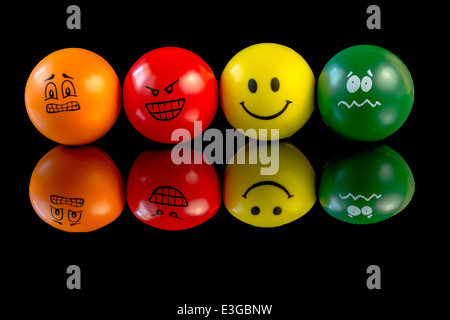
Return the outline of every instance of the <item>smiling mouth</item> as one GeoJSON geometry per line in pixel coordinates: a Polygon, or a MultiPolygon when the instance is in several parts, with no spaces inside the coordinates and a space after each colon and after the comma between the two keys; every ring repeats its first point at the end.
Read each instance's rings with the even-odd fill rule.
{"type": "Polygon", "coordinates": [[[56,113],[68,111],[76,111],[80,109],[80,107],[79,103],[75,101],[71,101],[64,104],[57,104],[51,103],[46,105],[46,109],[47,113],[56,113]]]}
{"type": "Polygon", "coordinates": [[[281,115],[287,108],[290,103],[292,103],[292,101],[286,100],[286,103],[284,107],[278,112],[272,115],[268,116],[264,116],[258,115],[249,111],[245,106],[243,101],[240,103],[244,110],[250,115],[255,118],[263,120],[270,120],[275,118],[281,115]]]}
{"type": "Polygon", "coordinates": [[[178,116],[181,112],[185,102],[184,98],[181,99],[162,102],[150,103],[145,104],[148,111],[153,118],[157,120],[165,121],[173,119],[178,116]]]}

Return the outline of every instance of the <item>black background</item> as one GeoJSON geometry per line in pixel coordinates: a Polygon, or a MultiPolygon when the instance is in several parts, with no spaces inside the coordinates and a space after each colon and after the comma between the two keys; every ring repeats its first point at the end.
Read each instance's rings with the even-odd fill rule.
{"type": "MultiPolygon", "coordinates": [[[[68,2],[13,5],[4,15],[8,16],[4,30],[9,50],[4,50],[12,64],[5,67],[5,95],[15,119],[4,121],[5,126],[11,123],[13,127],[4,133],[6,186],[3,200],[12,205],[5,208],[3,224],[5,232],[3,265],[8,286],[3,287],[12,302],[38,302],[34,314],[81,314],[96,312],[100,314],[122,310],[149,318],[176,319],[177,307],[185,304],[218,308],[223,304],[273,304],[272,316],[259,318],[287,319],[298,318],[311,311],[318,316],[390,314],[394,312],[401,314],[423,308],[431,311],[438,305],[433,294],[441,287],[445,274],[443,236],[439,229],[448,210],[438,203],[446,194],[438,192],[432,179],[446,175],[442,170],[442,142],[435,119],[445,104],[436,104],[430,84],[440,82],[431,75],[439,61],[438,54],[441,50],[435,16],[440,9],[408,4],[394,5],[378,1],[381,11],[381,30],[367,30],[366,23],[368,2],[344,3],[309,3],[297,1],[219,2],[110,2],[77,2],[81,9],[81,30],[67,30],[66,25],[68,2]],[[35,64],[53,51],[68,47],[81,47],[99,54],[114,68],[122,84],[129,69],[137,59],[150,50],[165,46],[177,46],[193,51],[209,64],[219,81],[224,66],[237,52],[250,45],[262,42],[274,42],[288,46],[300,53],[310,65],[317,79],[326,62],[338,52],[352,45],[371,44],[383,47],[398,55],[408,67],[414,80],[416,95],[413,109],[407,121],[395,134],[378,143],[359,143],[346,140],[334,134],[322,121],[317,108],[305,126],[289,139],[306,155],[319,177],[324,164],[338,151],[370,145],[387,144],[402,155],[415,176],[416,192],[409,206],[395,217],[374,225],[350,225],[334,219],[323,210],[318,201],[310,212],[300,219],[280,228],[262,229],[244,224],[230,215],[223,205],[215,216],[203,224],[190,230],[175,232],[157,230],[137,220],[126,205],[120,217],[108,226],[87,234],[67,234],[49,226],[34,213],[28,197],[28,183],[35,165],[56,144],[43,136],[34,128],[26,113],[23,96],[26,81],[35,64]],[[66,268],[73,263],[81,268],[81,290],[68,290],[66,268]],[[366,268],[373,264],[381,268],[381,290],[368,290],[366,268]]],[[[140,154],[149,148],[162,146],[140,135],[128,121],[123,108],[115,125],[105,136],[92,143],[107,152],[119,167],[125,182],[132,164],[140,154]]],[[[219,106],[211,127],[222,129],[230,128],[219,106]]],[[[214,165],[222,182],[225,165],[214,165]]],[[[211,319],[228,319],[214,314],[211,319]]]]}

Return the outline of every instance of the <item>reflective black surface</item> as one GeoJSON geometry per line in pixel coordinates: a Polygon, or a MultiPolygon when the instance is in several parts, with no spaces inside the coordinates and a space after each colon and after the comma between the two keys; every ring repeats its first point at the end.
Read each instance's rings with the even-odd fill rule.
{"type": "MultiPolygon", "coordinates": [[[[5,125],[14,124],[5,134],[4,169],[7,174],[3,225],[6,233],[4,266],[8,269],[2,274],[7,278],[6,289],[14,301],[42,302],[38,313],[52,311],[54,307],[69,307],[74,314],[91,309],[105,314],[118,308],[148,317],[177,318],[177,307],[187,303],[193,306],[210,305],[220,310],[221,304],[273,304],[273,319],[298,318],[312,311],[335,315],[361,314],[360,309],[382,315],[388,312],[404,313],[423,306],[419,298],[433,293],[437,281],[445,278],[442,262],[444,235],[441,231],[445,197],[439,196],[434,181],[445,164],[435,159],[441,147],[435,110],[433,91],[428,90],[430,67],[425,54],[436,47],[436,43],[418,36],[428,24],[415,23],[427,15],[426,8],[397,8],[390,4],[382,6],[382,30],[368,30],[365,26],[367,5],[281,3],[258,10],[229,3],[206,5],[164,3],[82,4],[82,30],[66,30],[66,4],[38,3],[11,10],[11,26],[21,24],[17,34],[7,35],[6,40],[16,43],[7,47],[14,54],[14,70],[3,73],[18,79],[9,82],[7,97],[5,125]],[[87,234],[70,234],[55,229],[43,222],[33,211],[28,196],[28,184],[33,169],[41,157],[57,145],[41,135],[32,125],[26,114],[22,96],[26,80],[34,65],[47,54],[63,47],[82,47],[96,52],[111,64],[122,83],[129,68],[144,53],[161,46],[179,46],[195,52],[209,64],[218,79],[227,62],[239,50],[257,42],[275,42],[289,46],[301,54],[310,65],[317,79],[324,65],[337,52],[351,45],[368,43],[382,46],[399,56],[408,67],[415,83],[416,99],[410,116],[400,130],[380,143],[389,145],[405,158],[415,177],[416,192],[409,205],[395,217],[373,225],[351,225],[333,218],[325,212],[318,201],[304,217],[279,228],[263,229],[245,224],[230,215],[223,204],[213,217],[197,227],[179,232],[171,232],[150,227],[136,219],[127,205],[119,218],[102,229],[87,234]],[[74,264],[81,268],[82,290],[67,290],[67,267],[74,264]],[[366,286],[368,266],[373,264],[381,267],[381,290],[369,290],[366,286]]],[[[316,108],[311,118],[301,130],[287,140],[299,148],[312,164],[318,178],[325,163],[341,150],[362,148],[365,144],[342,139],[325,126],[316,108]]],[[[145,149],[162,147],[139,134],[128,121],[122,109],[117,122],[107,134],[93,144],[106,152],[116,163],[125,182],[133,162],[145,149]]],[[[220,108],[210,127],[222,130],[229,128],[220,108]]],[[[222,183],[225,164],[213,165],[222,183]]]]}

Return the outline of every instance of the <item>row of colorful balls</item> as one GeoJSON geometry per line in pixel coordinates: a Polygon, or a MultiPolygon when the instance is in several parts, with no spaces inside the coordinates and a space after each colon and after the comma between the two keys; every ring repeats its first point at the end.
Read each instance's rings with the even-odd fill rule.
{"type": "MultiPolygon", "coordinates": [[[[29,195],[32,206],[40,218],[53,227],[68,232],[87,232],[96,230],[114,221],[123,211],[126,199],[130,210],[141,221],[153,227],[166,230],[182,230],[195,227],[205,222],[215,215],[221,204],[221,187],[215,167],[207,162],[175,164],[173,150],[148,150],[140,155],[130,169],[125,188],[120,171],[110,157],[99,148],[92,146],[74,148],[60,145],[49,151],[37,164],[32,174],[29,187],[29,195]]],[[[260,161],[253,164],[243,162],[238,159],[255,158],[263,147],[254,143],[245,144],[234,156],[225,169],[223,180],[223,201],[228,211],[239,220],[257,227],[278,227],[295,221],[311,210],[318,198],[325,211],[335,218],[348,223],[359,224],[372,224],[391,218],[405,208],[412,198],[415,188],[413,174],[405,161],[396,151],[385,145],[340,153],[328,161],[323,168],[316,190],[316,174],[309,161],[298,148],[287,142],[266,144],[264,152],[280,155],[269,165],[276,166],[276,171],[269,175],[263,175],[261,168],[267,168],[267,163],[260,161]]],[[[190,153],[190,158],[204,155],[185,146],[184,153],[190,153]]]]}
{"type": "MultiPolygon", "coordinates": [[[[205,61],[195,54],[185,49],[170,47],[159,48],[146,53],[130,69],[125,79],[122,92],[119,80],[113,69],[104,59],[92,52],[83,49],[71,48],[55,51],[39,62],[29,76],[25,90],[25,102],[28,114],[35,127],[48,138],[64,145],[85,145],[101,137],[112,127],[117,118],[123,101],[125,112],[132,125],[141,133],[150,139],[164,143],[178,143],[172,136],[174,129],[185,129],[195,138],[193,121],[201,121],[205,130],[215,116],[219,100],[219,88],[221,106],[228,121],[235,128],[242,128],[248,136],[258,139],[279,139],[289,137],[300,129],[307,121],[313,112],[316,87],[314,75],[306,61],[295,51],[285,46],[271,43],[261,43],[246,48],[235,55],[228,63],[222,73],[219,87],[213,72],[205,61]],[[273,137],[271,129],[279,129],[273,137]]],[[[414,90],[412,78],[407,68],[397,56],[385,49],[369,45],[360,45],[348,48],[338,53],[326,64],[319,77],[317,87],[318,106],[324,122],[336,133],[350,139],[364,141],[377,141],[389,136],[401,127],[409,115],[414,99],[414,90]]]]}

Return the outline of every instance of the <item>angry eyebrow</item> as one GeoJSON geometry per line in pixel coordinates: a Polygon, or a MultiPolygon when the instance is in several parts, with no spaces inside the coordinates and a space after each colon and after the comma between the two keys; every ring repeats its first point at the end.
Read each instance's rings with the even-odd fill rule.
{"type": "Polygon", "coordinates": [[[73,78],[69,76],[64,73],[61,75],[65,78],[73,79],[73,78]]]}
{"type": "Polygon", "coordinates": [[[54,78],[55,76],[53,73],[49,78],[45,79],[44,82],[50,80],[54,78]]]}

